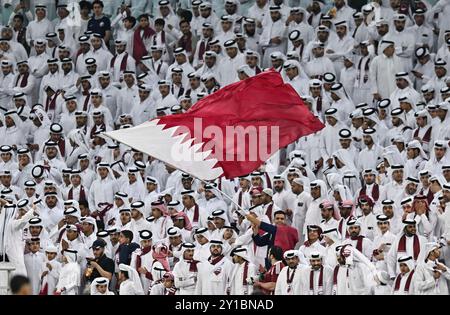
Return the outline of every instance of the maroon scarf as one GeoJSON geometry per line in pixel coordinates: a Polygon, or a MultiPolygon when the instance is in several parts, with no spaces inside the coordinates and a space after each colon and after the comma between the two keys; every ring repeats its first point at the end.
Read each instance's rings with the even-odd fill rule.
{"type": "Polygon", "coordinates": [[[87,96],[86,97],[83,105],[83,111],[87,111],[88,106],[90,99],[90,92],[88,91],[84,92],[83,91],[83,95],[87,96]]]}
{"type": "Polygon", "coordinates": [[[360,236],[355,237],[351,237],[351,240],[357,240],[356,249],[360,251],[361,252],[362,252],[362,248],[364,236],[358,235],[360,236]]]}
{"type": "MultiPolygon", "coordinates": [[[[425,142],[430,142],[431,139],[432,127],[429,127],[422,138],[422,141],[425,142]]],[[[413,137],[414,135],[414,138],[418,137],[419,131],[420,128],[417,128],[414,132],[413,137]]]]}
{"type": "MultiPolygon", "coordinates": [[[[165,43],[165,33],[164,29],[161,33],[161,41],[164,45],[165,43]]],[[[155,34],[154,36],[153,34],[153,45],[157,45],[157,35],[159,34],[155,34]]]]}
{"type": "Polygon", "coordinates": [[[304,48],[306,46],[303,44],[302,43],[299,53],[300,60],[302,60],[304,48]]]}
{"type": "MultiPolygon", "coordinates": [[[[198,223],[199,217],[199,207],[196,203],[194,207],[194,214],[193,219],[191,223],[198,223]]],[[[184,212],[187,213],[188,209],[185,208],[184,212]]]]}
{"type": "MultiPolygon", "coordinates": [[[[412,270],[408,276],[407,280],[405,284],[404,292],[409,292],[410,287],[412,280],[412,278],[414,274],[414,269],[413,272],[412,270]]],[[[401,275],[403,274],[399,274],[396,279],[395,281],[394,292],[395,292],[399,291],[400,287],[401,280],[403,276],[401,275]]]]}
{"type": "MultiPolygon", "coordinates": [[[[379,188],[378,184],[375,183],[373,188],[372,191],[372,197],[376,203],[377,200],[378,202],[379,196],[379,188]]],[[[364,185],[359,194],[359,196],[366,195],[366,185],[364,185]]]]}
{"type": "MultiPolygon", "coordinates": [[[[160,62],[157,68],[158,69],[154,69],[156,73],[158,76],[159,74],[163,63],[161,62],[160,62]]],[[[154,65],[155,63],[152,59],[153,67],[154,68],[154,65]]]]}
{"type": "MultiPolygon", "coordinates": [[[[120,67],[120,71],[124,72],[127,68],[128,53],[125,53],[125,54],[122,60],[120,67]]],[[[117,55],[112,58],[110,63],[110,67],[113,68],[117,57],[117,55]]]]}
{"type": "MultiPolygon", "coordinates": [[[[417,260],[420,250],[420,248],[419,239],[417,235],[414,235],[413,246],[413,256],[414,260],[417,260]]],[[[406,254],[406,235],[403,235],[400,239],[398,245],[398,252],[405,252],[406,254]]]]}
{"type": "Polygon", "coordinates": [[[211,265],[215,265],[223,259],[225,257],[222,255],[219,256],[214,258],[211,255],[208,259],[208,261],[211,265]]]}
{"type": "MultiPolygon", "coordinates": [[[[333,274],[333,291],[332,295],[336,295],[337,285],[337,280],[340,266],[339,264],[335,266],[333,274]]],[[[349,275],[349,270],[347,267],[346,275],[347,279],[349,275]]]]}
{"type": "Polygon", "coordinates": [[[65,230],[66,232],[65,228],[62,228],[60,232],[59,233],[57,241],[57,243],[60,243],[64,234],[65,230]]]}
{"type": "MultiPolygon", "coordinates": [[[[310,274],[310,289],[311,295],[314,295],[314,270],[311,269],[310,274]]],[[[320,270],[319,277],[319,282],[318,287],[319,285],[319,290],[318,295],[322,295],[319,293],[322,291],[323,285],[323,267],[322,265],[320,270]]]]}
{"type": "Polygon", "coordinates": [[[61,138],[58,143],[58,146],[60,150],[61,155],[64,157],[65,157],[65,139],[61,138]]]}
{"type": "Polygon", "coordinates": [[[198,59],[203,62],[204,56],[205,51],[210,49],[209,40],[210,42],[209,38],[208,40],[203,39],[200,44],[198,56],[198,59]]]}
{"type": "MultiPolygon", "coordinates": [[[[366,72],[369,71],[369,64],[371,59],[369,58],[371,57],[369,57],[366,62],[364,66],[364,69],[366,72]]],[[[358,66],[358,70],[361,71],[362,62],[364,58],[365,57],[362,57],[359,62],[358,66]]],[[[366,83],[368,79],[368,77],[363,79],[364,83],[366,83]]],[[[356,33],[356,30],[355,31],[356,33]]]]}
{"type": "Polygon", "coordinates": [[[60,92],[56,92],[51,98],[47,97],[46,99],[46,103],[45,110],[47,112],[50,110],[55,110],[56,106],[56,100],[57,98],[60,94],[60,92]]]}
{"type": "Polygon", "coordinates": [[[198,272],[198,269],[197,264],[201,261],[195,260],[191,260],[189,261],[185,261],[190,264],[189,271],[192,272],[198,272]]]}
{"type": "MultiPolygon", "coordinates": [[[[314,16],[317,16],[313,14],[311,14],[308,19],[308,21],[307,19],[309,25],[312,25],[312,23],[314,16]]],[[[318,15],[320,14],[320,18],[319,20],[323,18],[321,17],[325,14],[322,13],[319,13],[318,15]]]]}
{"type": "Polygon", "coordinates": [[[291,269],[289,266],[287,269],[287,276],[286,280],[288,285],[288,292],[287,290],[288,294],[291,290],[291,285],[293,281],[297,268],[294,269],[292,273],[292,275],[290,275],[290,271],[291,269]]]}
{"type": "Polygon", "coordinates": [[[320,96],[317,98],[316,107],[317,112],[321,112],[322,110],[322,97],[320,96]]]}
{"type": "Polygon", "coordinates": [[[267,188],[268,188],[272,189],[272,185],[269,174],[266,172],[265,171],[265,175],[267,184],[267,188]]]}
{"type": "Polygon", "coordinates": [[[178,43],[178,47],[183,47],[187,53],[188,52],[191,53],[192,51],[192,34],[191,32],[187,35],[183,35],[179,41],[178,43]]]}
{"type": "Polygon", "coordinates": [[[268,217],[270,222],[272,223],[272,215],[273,203],[271,203],[268,207],[267,212],[266,210],[266,214],[268,217]]]}
{"type": "Polygon", "coordinates": [[[193,222],[194,222],[198,223],[199,217],[199,207],[196,203],[194,207],[194,211],[193,222]]]}
{"type": "MultiPolygon", "coordinates": [[[[430,205],[434,198],[434,195],[432,191],[430,190],[432,189],[428,189],[428,193],[426,195],[428,203],[428,205],[429,203],[430,205]]],[[[421,189],[419,194],[421,195],[425,195],[424,192],[425,191],[423,187],[422,189],[421,189]]],[[[428,210],[427,212],[427,218],[428,216],[428,210]]]]}
{"type": "Polygon", "coordinates": [[[312,243],[308,240],[307,240],[302,244],[306,247],[310,247],[313,243],[312,243]]]}
{"type": "Polygon", "coordinates": [[[136,270],[137,270],[141,267],[142,263],[142,258],[140,257],[150,252],[152,247],[151,246],[147,246],[149,247],[146,247],[141,250],[141,254],[140,254],[136,256],[136,270]]]}
{"type": "Polygon", "coordinates": [[[249,265],[248,261],[245,261],[244,265],[243,278],[243,286],[248,285],[247,281],[248,271],[248,265],[249,265]]]}
{"type": "Polygon", "coordinates": [[[242,200],[243,194],[242,189],[239,193],[238,198],[238,205],[241,206],[242,206],[242,200]]]}
{"type": "MultiPolygon", "coordinates": [[[[79,201],[85,201],[87,200],[86,197],[85,191],[83,186],[80,186],[80,194],[78,202],[79,201]]],[[[68,199],[71,200],[73,199],[73,187],[69,190],[68,195],[68,199]]]]}
{"type": "Polygon", "coordinates": [[[28,82],[29,74],[29,72],[24,73],[26,74],[19,74],[17,79],[16,82],[15,86],[17,87],[21,78],[22,78],[21,82],[19,87],[23,88],[27,86],[28,82]]]}
{"type": "Polygon", "coordinates": [[[175,95],[174,90],[174,83],[171,88],[171,91],[172,93],[177,99],[183,95],[184,95],[184,89],[182,85],[181,86],[179,89],[178,95],[175,95]]]}
{"type": "Polygon", "coordinates": [[[44,286],[44,288],[43,286],[39,293],[39,295],[48,295],[48,282],[46,282],[44,286]]]}
{"type": "Polygon", "coordinates": [[[138,27],[135,31],[133,36],[134,40],[134,47],[133,45],[134,54],[133,56],[137,63],[139,63],[144,55],[147,55],[148,53],[144,43],[144,39],[150,38],[153,34],[154,36],[155,32],[152,28],[148,27],[144,29],[143,37],[141,39],[141,28],[138,27]]]}
{"type": "Polygon", "coordinates": [[[106,202],[104,203],[100,203],[99,202],[98,207],[102,209],[102,210],[99,211],[97,216],[98,220],[103,220],[103,219],[106,214],[106,212],[110,210],[113,206],[113,204],[110,204],[106,202]]]}

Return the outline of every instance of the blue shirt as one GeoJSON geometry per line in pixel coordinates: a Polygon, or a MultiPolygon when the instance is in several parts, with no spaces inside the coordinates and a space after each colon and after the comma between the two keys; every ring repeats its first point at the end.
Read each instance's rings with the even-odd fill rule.
{"type": "Polygon", "coordinates": [[[106,31],[110,31],[111,29],[111,23],[109,18],[105,16],[100,17],[102,18],[97,18],[94,16],[89,20],[87,30],[99,34],[104,38],[106,31]]]}

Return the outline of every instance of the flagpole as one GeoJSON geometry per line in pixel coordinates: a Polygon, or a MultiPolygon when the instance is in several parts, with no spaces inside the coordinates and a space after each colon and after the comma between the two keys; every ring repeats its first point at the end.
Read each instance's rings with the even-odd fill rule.
{"type": "MultiPolygon", "coordinates": [[[[232,197],[231,197],[227,194],[221,190],[214,186],[211,186],[216,190],[222,194],[224,196],[233,204],[244,214],[246,211],[239,205],[234,201],[232,197]]],[[[204,180],[197,178],[199,180],[204,184],[207,185],[211,184],[209,183],[204,180]]]]}

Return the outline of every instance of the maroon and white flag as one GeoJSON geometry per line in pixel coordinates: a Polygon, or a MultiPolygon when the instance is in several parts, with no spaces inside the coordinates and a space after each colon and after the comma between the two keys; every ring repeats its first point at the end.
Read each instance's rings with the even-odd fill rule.
{"type": "Polygon", "coordinates": [[[279,72],[271,70],[245,80],[227,86],[201,100],[185,113],[161,117],[132,128],[113,131],[104,134],[109,137],[173,166],[202,180],[213,180],[222,176],[229,178],[246,175],[258,168],[276,152],[299,138],[321,130],[324,126],[306,107],[297,93],[289,84],[285,84],[279,72]]]}

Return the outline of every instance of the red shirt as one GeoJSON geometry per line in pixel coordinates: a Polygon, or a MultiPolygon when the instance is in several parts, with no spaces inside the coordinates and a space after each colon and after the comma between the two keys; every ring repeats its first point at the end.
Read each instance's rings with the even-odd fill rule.
{"type": "MultiPolygon", "coordinates": [[[[278,262],[271,266],[271,268],[264,274],[264,278],[262,282],[265,283],[276,282],[280,272],[285,266],[282,261],[278,261],[278,262]]],[[[273,295],[274,291],[265,290],[263,289],[264,294],[267,295],[273,295]]]]}
{"type": "Polygon", "coordinates": [[[284,225],[276,225],[277,229],[274,242],[274,245],[282,248],[284,254],[285,251],[294,249],[299,240],[298,236],[298,232],[297,229],[290,226],[284,225]]]}

